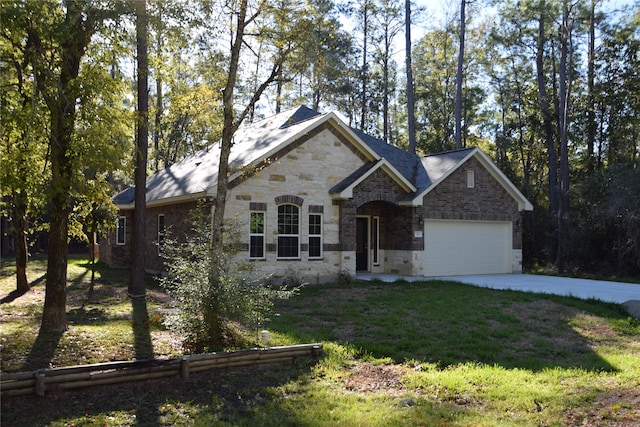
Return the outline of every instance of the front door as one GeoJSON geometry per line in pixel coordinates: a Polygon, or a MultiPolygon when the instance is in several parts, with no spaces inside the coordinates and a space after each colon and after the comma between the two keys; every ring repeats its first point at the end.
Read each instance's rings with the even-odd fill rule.
{"type": "Polygon", "coordinates": [[[356,271],[368,271],[369,267],[368,257],[369,247],[369,218],[365,217],[357,217],[356,234],[356,271]]]}

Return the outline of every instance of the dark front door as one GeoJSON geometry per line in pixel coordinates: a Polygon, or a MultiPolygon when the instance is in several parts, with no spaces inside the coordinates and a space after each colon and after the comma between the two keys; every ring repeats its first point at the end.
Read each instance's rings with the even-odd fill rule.
{"type": "Polygon", "coordinates": [[[356,271],[367,271],[369,263],[368,262],[369,235],[368,231],[369,225],[369,219],[364,217],[357,217],[356,234],[356,271]]]}

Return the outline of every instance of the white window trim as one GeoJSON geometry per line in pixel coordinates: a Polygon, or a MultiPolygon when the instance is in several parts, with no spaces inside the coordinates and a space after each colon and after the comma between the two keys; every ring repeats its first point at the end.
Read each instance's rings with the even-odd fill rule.
{"type": "Polygon", "coordinates": [[[259,211],[255,210],[250,212],[249,229],[249,259],[254,260],[261,260],[266,259],[266,211],[259,211]],[[251,216],[255,213],[263,215],[263,228],[262,233],[253,233],[251,230],[251,216]],[[255,257],[251,256],[251,237],[262,237],[262,257],[255,257]]]}
{"type": "Polygon", "coordinates": [[[277,225],[279,229],[279,222],[280,216],[279,211],[280,207],[289,205],[294,206],[298,209],[298,234],[280,234],[278,231],[276,242],[277,240],[276,251],[276,260],[300,260],[300,233],[301,229],[300,225],[300,217],[301,207],[295,204],[291,203],[285,203],[278,205],[277,218],[277,225]],[[297,255],[290,257],[285,257],[279,256],[279,247],[280,237],[293,237],[297,238],[297,255]]]}
{"type": "Polygon", "coordinates": [[[467,188],[475,188],[475,174],[474,170],[470,170],[472,169],[468,170],[467,169],[466,175],[467,173],[467,188]]]}
{"type": "Polygon", "coordinates": [[[115,238],[116,242],[116,245],[125,245],[126,243],[126,218],[125,216],[121,216],[118,218],[118,222],[116,228],[116,234],[115,238]],[[122,220],[123,225],[122,229],[123,227],[122,241],[119,240],[120,219],[121,220],[122,220]]]}
{"type": "Polygon", "coordinates": [[[158,214],[157,217],[157,240],[158,256],[162,255],[161,254],[161,246],[162,242],[166,236],[166,219],[165,214],[158,214]],[[161,222],[160,218],[162,218],[162,231],[161,228],[161,222]]]}
{"type": "MultiPolygon", "coordinates": [[[[309,219],[313,216],[319,216],[320,218],[320,230],[319,234],[313,234],[309,233],[308,238],[310,242],[311,237],[316,237],[320,239],[320,254],[317,256],[313,256],[309,255],[308,259],[312,259],[316,260],[318,259],[322,259],[324,254],[323,251],[323,215],[320,213],[311,213],[308,215],[309,219]]],[[[309,242],[309,248],[311,246],[309,242]]]]}
{"type": "Polygon", "coordinates": [[[371,229],[372,239],[376,243],[371,245],[373,253],[372,254],[372,263],[375,267],[380,265],[379,247],[379,228],[380,216],[373,216],[372,219],[371,229]]]}

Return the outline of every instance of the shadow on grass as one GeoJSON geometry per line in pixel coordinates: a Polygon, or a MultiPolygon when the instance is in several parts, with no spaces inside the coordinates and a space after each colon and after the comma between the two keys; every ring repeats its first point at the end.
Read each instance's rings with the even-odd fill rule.
{"type": "Polygon", "coordinates": [[[208,424],[236,425],[235,419],[250,425],[304,425],[296,413],[297,409],[289,404],[288,400],[274,395],[273,389],[291,382],[304,381],[316,359],[300,358],[293,362],[238,368],[224,368],[192,374],[187,381],[178,377],[87,388],[82,390],[48,393],[44,399],[33,396],[18,397],[2,399],[3,425],[49,425],[56,422],[66,425],[127,425],[150,426],[183,424],[204,418],[208,424]]]}
{"type": "Polygon", "coordinates": [[[291,337],[300,342],[331,341],[352,346],[361,352],[379,358],[389,358],[396,363],[414,360],[432,363],[445,367],[468,362],[539,371],[551,368],[579,368],[591,371],[605,371],[614,372],[618,369],[594,351],[592,338],[576,329],[574,322],[584,314],[603,317],[603,323],[620,315],[616,311],[593,302],[512,291],[500,291],[474,287],[451,282],[431,282],[427,283],[357,284],[347,286],[306,287],[299,297],[285,301],[278,308],[281,316],[273,319],[271,329],[291,337]]]}
{"type": "Polygon", "coordinates": [[[41,330],[38,335],[25,362],[24,366],[20,371],[31,371],[49,368],[63,333],[54,331],[48,332],[44,332],[41,330]]]}
{"type": "MultiPolygon", "coordinates": [[[[22,291],[14,290],[0,300],[0,304],[10,303],[14,301],[18,298],[26,294],[29,290],[22,291]]],[[[30,283],[30,289],[38,285],[44,281],[47,275],[45,274],[30,283]]]]}
{"type": "Polygon", "coordinates": [[[153,345],[150,330],[150,324],[148,311],[146,297],[132,297],[131,300],[133,312],[133,321],[132,325],[134,337],[135,354],[137,359],[147,359],[154,357],[153,345]]]}

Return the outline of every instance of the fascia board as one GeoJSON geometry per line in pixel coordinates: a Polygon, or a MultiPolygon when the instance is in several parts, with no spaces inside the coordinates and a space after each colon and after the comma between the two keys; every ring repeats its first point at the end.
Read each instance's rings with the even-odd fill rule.
{"type": "Polygon", "coordinates": [[[409,193],[417,191],[417,188],[403,175],[384,157],[382,159],[381,166],[390,177],[406,191],[409,193]]]}
{"type": "MultiPolygon", "coordinates": [[[[201,191],[201,192],[160,199],[152,200],[146,202],[146,207],[157,207],[179,203],[189,202],[211,196],[205,191],[201,191]]],[[[115,206],[121,210],[131,210],[135,209],[135,203],[128,204],[119,204],[115,206]]]]}
{"type": "Polygon", "coordinates": [[[381,157],[367,144],[348,126],[333,112],[330,112],[323,116],[319,123],[323,123],[328,122],[334,125],[334,128],[354,144],[354,145],[369,161],[379,160],[381,157]]]}

